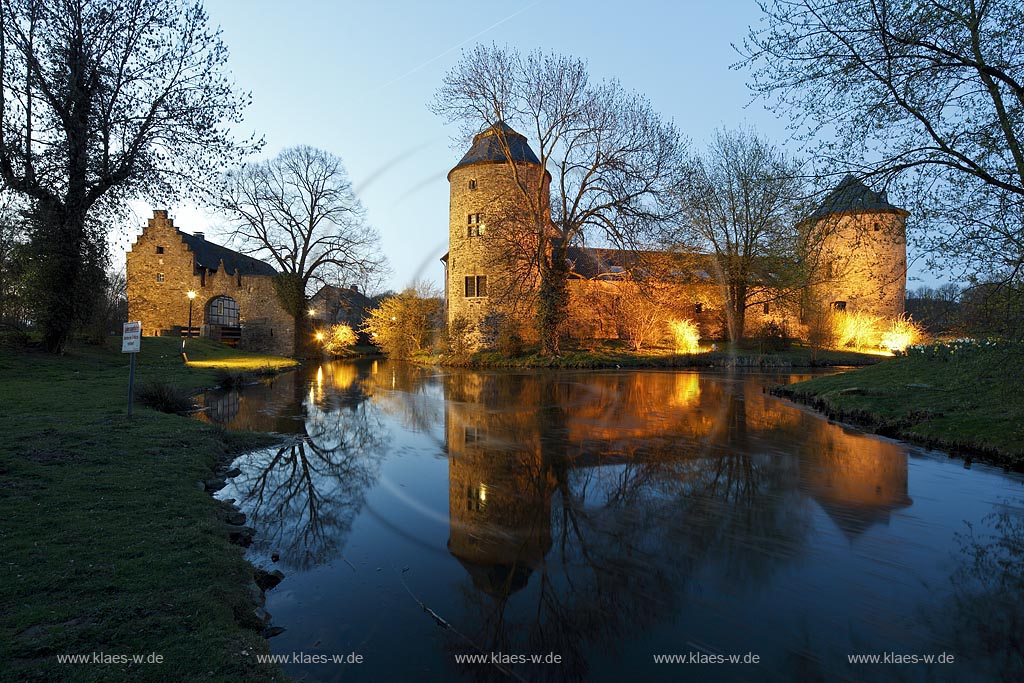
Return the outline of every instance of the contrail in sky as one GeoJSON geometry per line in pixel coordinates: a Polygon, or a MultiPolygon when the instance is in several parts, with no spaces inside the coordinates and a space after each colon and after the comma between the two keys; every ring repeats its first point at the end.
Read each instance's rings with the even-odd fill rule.
{"type": "Polygon", "coordinates": [[[511,14],[453,46],[452,46],[430,59],[420,64],[403,74],[385,83],[377,88],[377,92],[409,76],[469,42],[490,31],[540,3],[543,0],[536,0],[511,14]]]}

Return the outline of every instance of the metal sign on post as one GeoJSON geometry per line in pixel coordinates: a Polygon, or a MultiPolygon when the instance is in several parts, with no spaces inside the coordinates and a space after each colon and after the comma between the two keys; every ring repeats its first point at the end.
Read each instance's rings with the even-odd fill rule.
{"type": "Polygon", "coordinates": [[[122,348],[122,353],[130,353],[130,359],[129,384],[127,412],[129,419],[132,415],[132,410],[134,387],[135,361],[136,355],[140,351],[141,345],[141,321],[123,323],[122,348]]]}

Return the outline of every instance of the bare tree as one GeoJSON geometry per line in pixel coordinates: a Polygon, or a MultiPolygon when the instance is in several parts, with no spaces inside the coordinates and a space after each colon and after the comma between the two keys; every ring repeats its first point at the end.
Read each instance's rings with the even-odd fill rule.
{"type": "Polygon", "coordinates": [[[39,262],[40,292],[38,317],[46,349],[61,352],[75,323],[87,318],[98,298],[94,273],[102,274],[106,230],[96,217],[129,197],[169,198],[171,190],[188,181],[201,180],[202,173],[241,151],[222,123],[239,121],[248,97],[237,93],[225,74],[227,54],[217,32],[207,29],[207,17],[201,5],[170,0],[0,0],[0,68],[4,97],[0,118],[0,181],[26,198],[33,207],[32,243],[39,262]]]}
{"type": "Polygon", "coordinates": [[[537,325],[543,353],[558,354],[558,332],[566,318],[568,264],[567,247],[588,237],[626,247],[638,245],[650,227],[671,213],[665,202],[681,168],[684,144],[672,123],[663,121],[643,96],[625,90],[616,80],[592,84],[584,63],[576,58],[537,51],[524,55],[511,48],[479,46],[464,54],[436,94],[432,110],[452,121],[460,121],[464,133],[473,134],[482,128],[493,127],[519,195],[524,239],[534,253],[529,262],[538,270],[537,325]],[[524,175],[510,146],[517,144],[509,127],[518,129],[536,142],[540,174],[524,175]]]}
{"type": "Polygon", "coordinates": [[[802,282],[796,267],[800,243],[796,229],[805,192],[797,164],[751,130],[723,130],[716,132],[706,152],[691,158],[689,179],[678,188],[682,209],[682,222],[668,235],[673,247],[709,254],[713,273],[723,290],[729,338],[734,342],[743,339],[747,308],[777,301],[802,282]]]}
{"type": "Polygon", "coordinates": [[[318,284],[362,283],[381,272],[386,263],[379,250],[379,235],[366,221],[363,209],[355,195],[341,159],[325,151],[306,146],[283,150],[277,157],[263,162],[246,164],[226,174],[218,207],[228,216],[233,228],[233,236],[243,252],[269,258],[281,272],[276,281],[276,290],[283,307],[295,319],[295,351],[308,347],[307,303],[312,288],[318,284]]]}
{"type": "Polygon", "coordinates": [[[770,98],[769,106],[790,116],[793,127],[811,138],[819,135],[818,155],[833,171],[853,168],[886,182],[906,183],[921,203],[911,208],[929,224],[935,267],[966,263],[972,272],[998,277],[1021,288],[1024,257],[1024,31],[1024,6],[1016,0],[952,0],[940,3],[921,0],[766,0],[764,26],[750,30],[739,66],[752,68],[753,90],[770,98]]]}

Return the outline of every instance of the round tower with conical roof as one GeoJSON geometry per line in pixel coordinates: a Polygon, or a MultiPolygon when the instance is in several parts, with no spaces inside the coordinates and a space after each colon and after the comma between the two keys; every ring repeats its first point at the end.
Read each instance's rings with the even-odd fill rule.
{"type": "MultiPolygon", "coordinates": [[[[509,222],[524,219],[526,215],[521,207],[530,205],[519,186],[535,189],[542,176],[540,162],[524,136],[502,122],[491,126],[475,136],[471,148],[448,174],[450,198],[449,252],[444,258],[447,323],[459,317],[476,324],[488,313],[506,303],[516,274],[510,271],[516,267],[514,249],[510,249],[509,222]],[[502,225],[500,238],[495,234],[498,223],[502,225]]],[[[544,174],[543,196],[547,198],[550,175],[544,174]]]]}
{"type": "Polygon", "coordinates": [[[811,217],[820,259],[813,292],[817,305],[847,312],[860,312],[889,319],[903,314],[905,305],[907,264],[906,249],[906,222],[909,212],[890,204],[884,192],[875,192],[853,176],[847,175],[827,197],[811,217]]]}

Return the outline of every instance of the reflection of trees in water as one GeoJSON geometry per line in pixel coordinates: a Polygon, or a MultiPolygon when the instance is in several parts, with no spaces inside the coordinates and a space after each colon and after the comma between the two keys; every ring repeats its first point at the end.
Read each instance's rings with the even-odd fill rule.
{"type": "Polygon", "coordinates": [[[375,362],[372,371],[366,379],[367,390],[373,394],[375,405],[384,412],[397,418],[405,428],[418,433],[431,433],[442,420],[442,404],[439,384],[436,379],[434,370],[399,361],[375,362]]]}
{"type": "Polygon", "coordinates": [[[366,491],[377,478],[385,441],[383,425],[367,400],[369,394],[361,383],[363,375],[354,371],[325,372],[322,367],[306,389],[296,381],[295,401],[304,407],[306,416],[302,434],[282,445],[250,454],[234,484],[243,497],[241,503],[260,532],[256,542],[261,550],[278,552],[285,563],[295,568],[305,569],[330,561],[342,548],[355,518],[362,506],[366,491]]]}
{"type": "Polygon", "coordinates": [[[967,532],[958,535],[962,562],[952,576],[953,594],[952,606],[933,618],[941,631],[952,631],[945,636],[953,643],[957,659],[968,660],[980,667],[985,666],[991,674],[989,680],[1024,681],[1024,511],[1019,500],[1014,507],[1008,506],[987,516],[977,528],[970,525],[967,532]]]}
{"type": "MultiPolygon", "coordinates": [[[[488,488],[503,485],[521,492],[515,520],[487,520],[511,532],[512,551],[525,548],[524,539],[550,532],[551,551],[541,558],[522,556],[522,564],[532,571],[532,587],[524,589],[525,581],[507,584],[508,591],[464,589],[474,629],[465,629],[483,651],[558,653],[564,658],[560,666],[514,667],[530,679],[584,680],[589,674],[585,651],[597,645],[614,650],[617,641],[672,614],[696,571],[711,562],[724,562],[727,572],[764,580],[796,554],[808,528],[806,511],[792,512],[786,491],[796,480],[794,459],[764,454],[745,429],[750,405],[740,393],[712,396],[713,414],[660,414],[652,433],[643,411],[665,403],[655,388],[638,386],[635,377],[611,376],[607,387],[583,387],[540,374],[517,387],[500,379],[500,387],[486,386],[494,377],[478,376],[448,383],[447,400],[469,404],[494,402],[492,411],[449,414],[449,448],[455,458],[477,458],[488,488]],[[510,454],[453,444],[464,423],[476,429],[482,417],[490,443],[522,443],[514,459],[537,462],[540,466],[516,470],[507,484],[494,480],[503,473],[493,462],[510,454]],[[538,530],[522,531],[529,508],[551,512],[535,516],[538,530]],[[775,550],[782,541],[790,554],[750,552],[751,547],[772,544],[775,550]],[[625,401],[616,395],[620,389],[633,399],[625,401]],[[522,406],[518,414],[501,407],[522,406]],[[707,428],[726,423],[730,429],[707,428]]],[[[681,389],[674,377],[654,377],[674,396],[696,400],[702,393],[688,381],[681,389]]],[[[472,676],[502,675],[473,668],[472,676]]]]}

